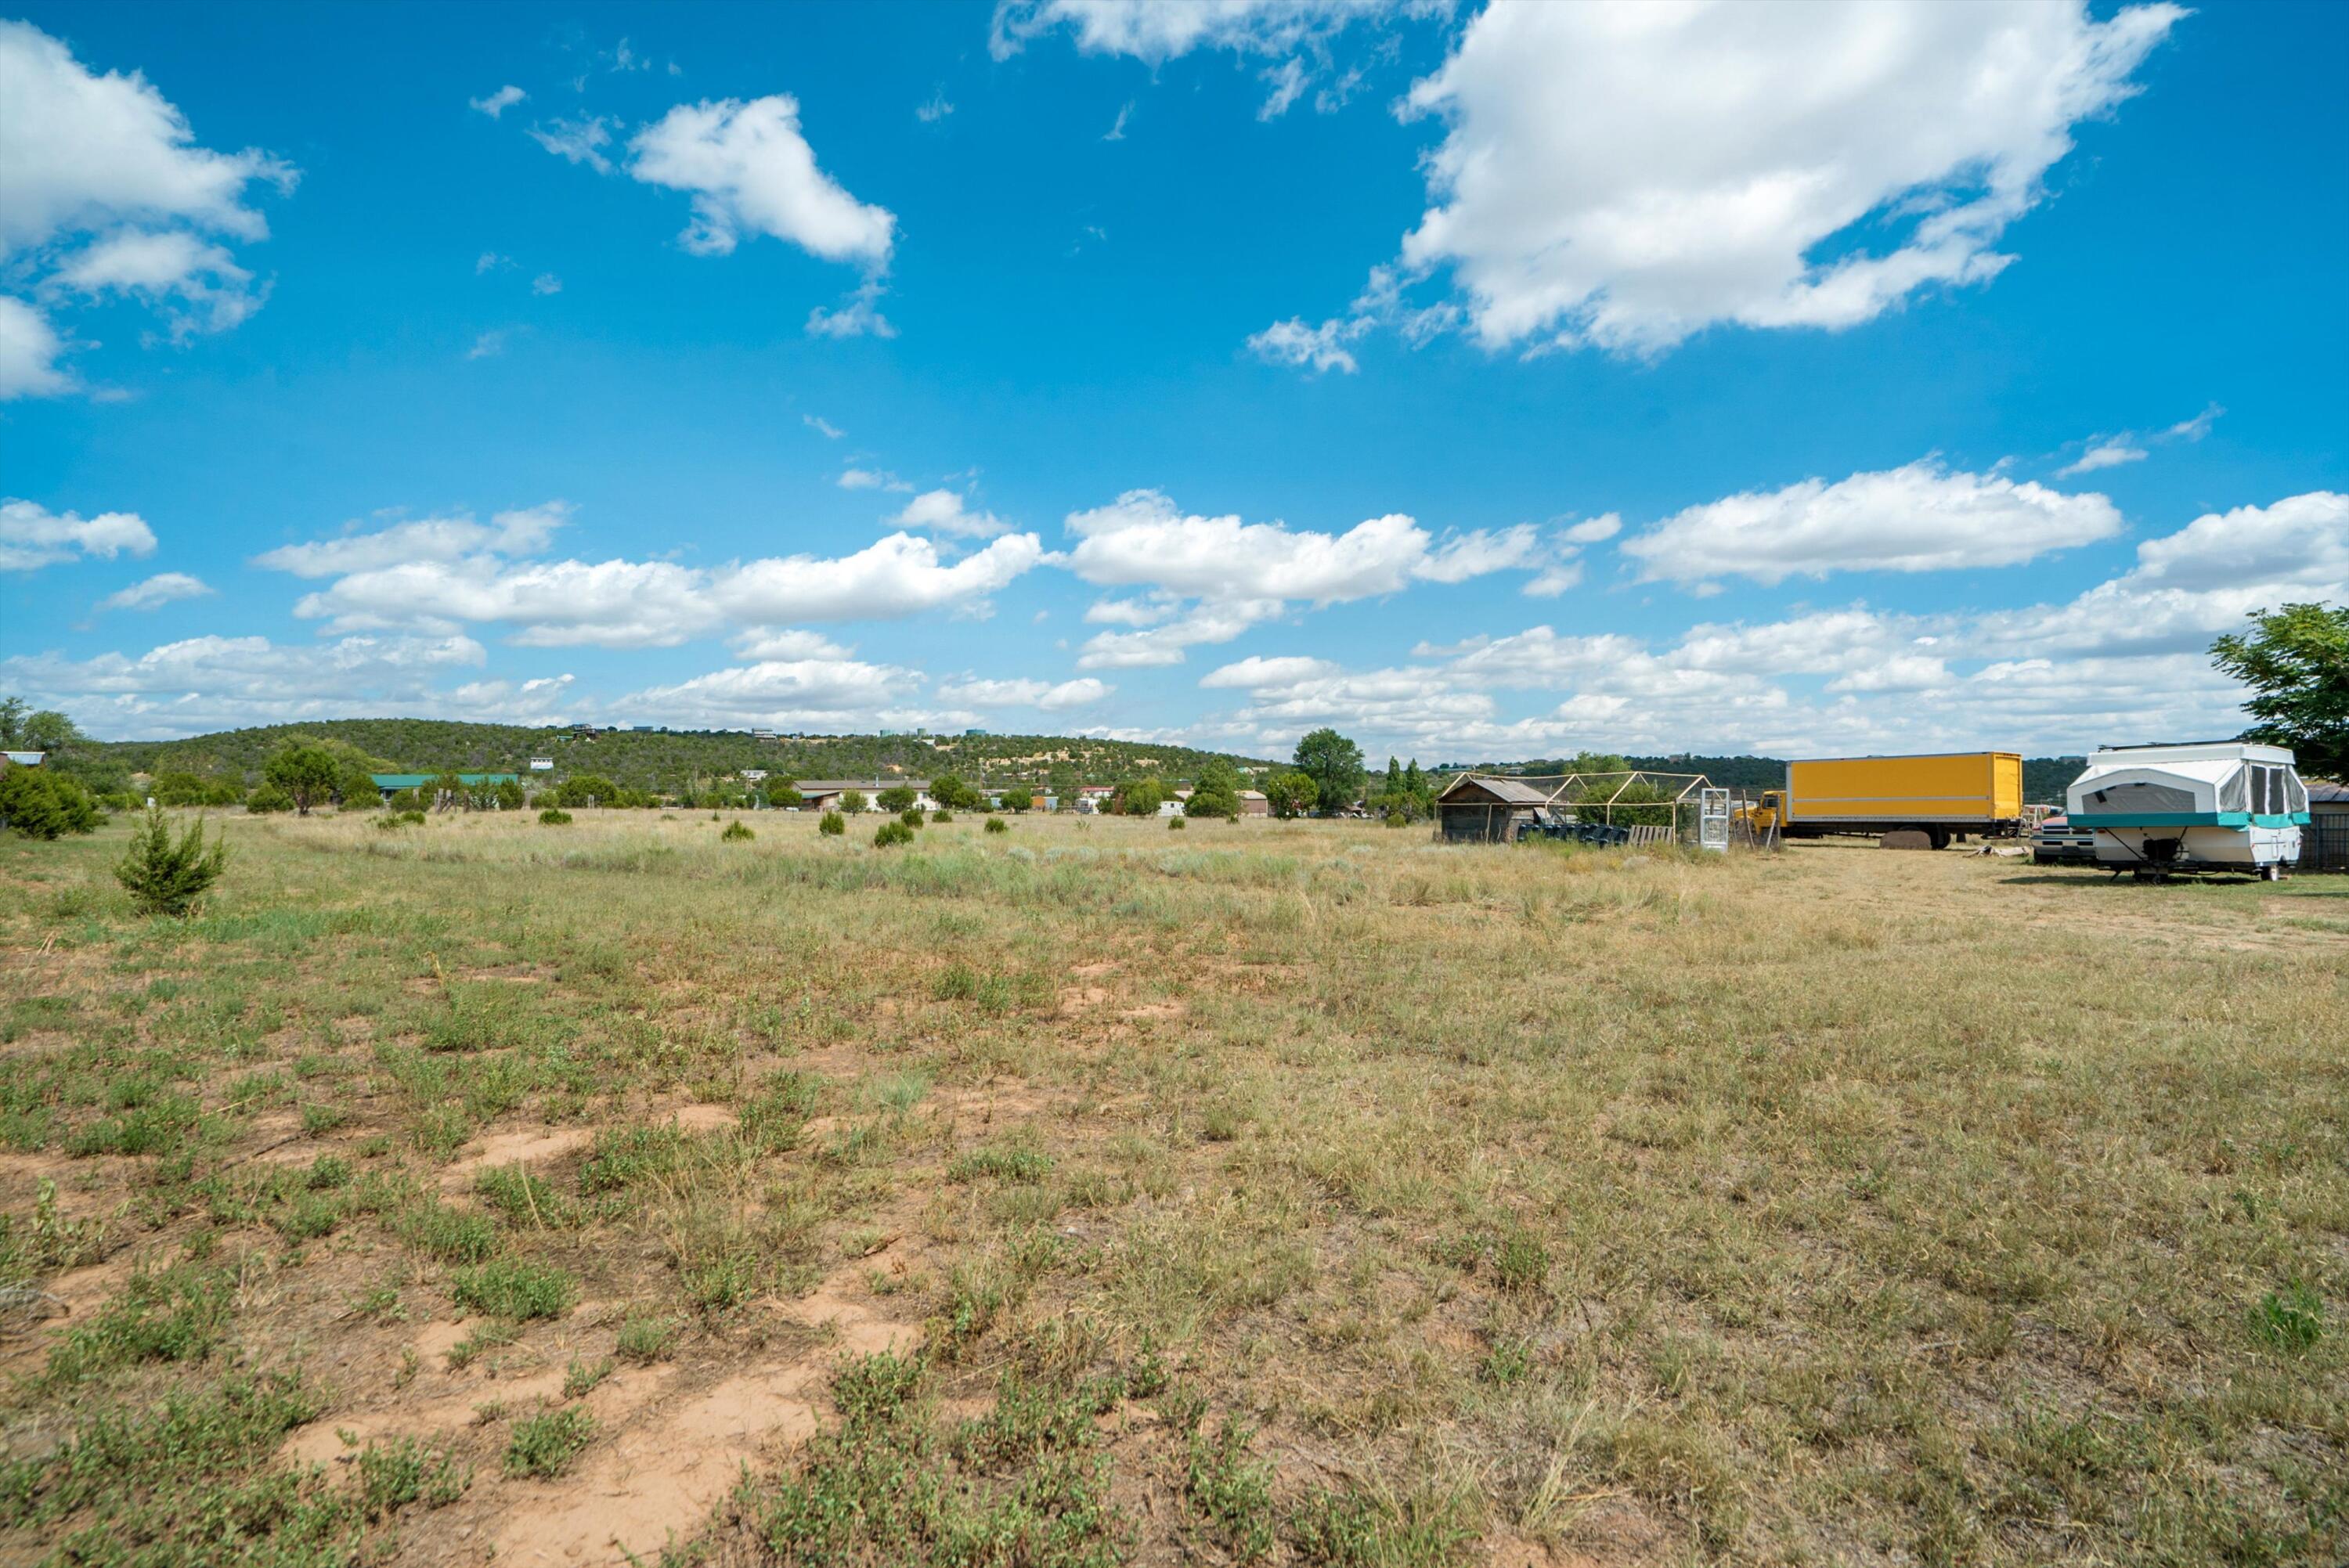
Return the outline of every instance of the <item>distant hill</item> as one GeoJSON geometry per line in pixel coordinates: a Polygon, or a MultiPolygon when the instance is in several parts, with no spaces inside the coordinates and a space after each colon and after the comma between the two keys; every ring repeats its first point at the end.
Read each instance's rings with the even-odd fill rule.
{"type": "MultiPolygon", "coordinates": [[[[133,771],[184,770],[254,780],[268,755],[297,738],[340,739],[404,771],[525,771],[533,756],[553,756],[556,775],[593,772],[629,788],[672,791],[695,777],[716,777],[751,768],[792,779],[927,776],[950,770],[976,781],[1043,780],[1054,766],[1072,766],[1083,782],[1109,783],[1137,773],[1188,779],[1216,753],[1180,747],[1070,737],[858,735],[759,740],[743,731],[606,730],[596,739],[570,739],[566,729],[407,718],[333,720],[233,730],[179,740],[99,743],[91,751],[133,771]]],[[[1245,769],[1269,766],[1260,759],[1231,757],[1245,769]]]]}

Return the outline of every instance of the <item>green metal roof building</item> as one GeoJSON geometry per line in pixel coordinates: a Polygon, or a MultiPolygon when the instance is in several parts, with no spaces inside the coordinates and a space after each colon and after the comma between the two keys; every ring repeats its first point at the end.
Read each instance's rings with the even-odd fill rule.
{"type": "MultiPolygon", "coordinates": [[[[378,773],[370,775],[371,780],[386,797],[401,790],[424,788],[441,775],[424,773],[378,773]]],[[[460,772],[457,776],[462,783],[470,787],[518,781],[518,775],[511,772],[460,772]]]]}

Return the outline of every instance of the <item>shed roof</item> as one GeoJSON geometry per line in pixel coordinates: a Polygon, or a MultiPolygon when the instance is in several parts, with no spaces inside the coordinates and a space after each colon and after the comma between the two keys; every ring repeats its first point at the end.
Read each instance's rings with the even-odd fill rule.
{"type": "Polygon", "coordinates": [[[1439,800],[1448,799],[1465,787],[1474,787],[1483,790],[1495,799],[1508,804],[1544,805],[1550,800],[1549,793],[1514,779],[1468,772],[1456,777],[1439,796],[1439,800]]]}
{"type": "Polygon", "coordinates": [[[2311,803],[2349,805],[2349,784],[2316,779],[2302,779],[2311,803]]]}

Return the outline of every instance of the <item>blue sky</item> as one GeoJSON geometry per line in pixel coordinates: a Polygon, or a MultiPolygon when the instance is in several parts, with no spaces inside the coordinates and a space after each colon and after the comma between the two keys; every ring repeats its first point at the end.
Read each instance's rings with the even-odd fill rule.
{"type": "Polygon", "coordinates": [[[2252,608],[2349,595],[2344,55],[2341,6],[1580,7],[1237,0],[1224,5],[1028,0],[1003,6],[30,7],[0,28],[0,681],[111,738],[355,715],[1110,733],[1281,753],[1319,723],[1428,761],[1601,749],[1802,752],[2000,746],[2043,752],[2233,728],[2236,698],[2202,651],[2252,608]]]}

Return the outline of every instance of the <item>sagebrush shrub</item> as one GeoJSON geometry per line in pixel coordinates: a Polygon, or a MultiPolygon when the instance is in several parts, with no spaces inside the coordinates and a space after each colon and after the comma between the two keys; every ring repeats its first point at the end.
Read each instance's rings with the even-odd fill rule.
{"type": "Polygon", "coordinates": [[[175,841],[160,809],[150,809],[116,869],[116,875],[142,913],[182,917],[225,871],[228,847],[217,834],[208,848],[201,818],[175,841]]]}

